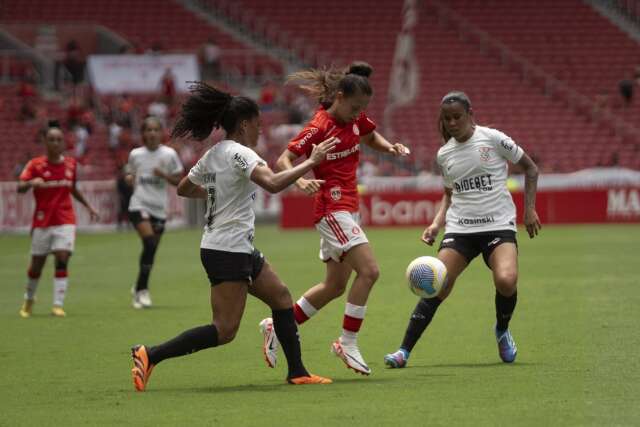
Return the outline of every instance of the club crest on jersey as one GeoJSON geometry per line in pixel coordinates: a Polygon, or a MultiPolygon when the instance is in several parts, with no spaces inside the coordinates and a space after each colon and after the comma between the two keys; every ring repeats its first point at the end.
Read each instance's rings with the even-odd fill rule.
{"type": "Polygon", "coordinates": [[[330,195],[333,200],[337,201],[341,199],[341,189],[339,186],[335,186],[330,189],[330,195]]]}
{"type": "Polygon", "coordinates": [[[354,134],[356,135],[360,135],[359,127],[358,127],[356,123],[353,124],[353,129],[352,129],[354,134]]]}
{"type": "Polygon", "coordinates": [[[480,157],[480,160],[486,162],[490,160],[491,154],[491,148],[489,147],[479,147],[478,149],[480,157]]]}
{"type": "Polygon", "coordinates": [[[72,178],[73,174],[73,172],[69,169],[65,169],[65,176],[70,179],[72,178]]]}
{"type": "Polygon", "coordinates": [[[43,172],[43,176],[46,178],[50,177],[51,175],[50,171],[46,170],[43,172]]]}

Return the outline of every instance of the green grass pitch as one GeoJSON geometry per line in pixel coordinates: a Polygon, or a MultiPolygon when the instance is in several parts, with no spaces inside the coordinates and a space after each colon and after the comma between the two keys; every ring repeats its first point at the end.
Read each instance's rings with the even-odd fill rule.
{"type": "MultiPolygon", "coordinates": [[[[640,310],[639,226],[546,226],[534,241],[519,232],[520,256],[519,301],[511,327],[520,352],[513,366],[500,363],[492,330],[494,322],[494,291],[488,271],[479,257],[459,279],[455,289],[417,345],[406,369],[390,370],[383,366],[383,355],[397,348],[416,300],[403,283],[403,273],[408,262],[416,256],[436,253],[419,241],[420,228],[367,230],[381,268],[381,276],[373,291],[359,341],[364,356],[374,373],[366,378],[349,371],[329,350],[331,341],[339,335],[345,298],[333,302],[300,329],[305,363],[311,372],[334,378],[332,386],[286,386],[284,358],[276,369],[268,369],[262,359],[258,322],[270,312],[262,303],[250,297],[239,334],[232,344],[164,362],[155,369],[146,393],[134,393],[130,378],[130,346],[137,343],[156,344],[188,328],[210,322],[209,288],[199,260],[200,230],[171,231],[163,237],[150,283],[155,307],[139,312],[130,307],[130,289],[135,277],[140,244],[134,232],[107,234],[79,234],[70,267],[70,287],[66,301],[67,319],[50,317],[52,264],[50,259],[41,280],[33,318],[18,317],[28,261],[29,237],[6,235],[0,236],[0,331],[0,425],[255,425],[268,426],[305,425],[462,425],[485,426],[510,425],[638,425],[640,418],[640,310]]],[[[323,264],[317,260],[318,237],[314,230],[283,232],[272,225],[257,228],[256,243],[289,286],[295,299],[324,275],[323,264]]]]}

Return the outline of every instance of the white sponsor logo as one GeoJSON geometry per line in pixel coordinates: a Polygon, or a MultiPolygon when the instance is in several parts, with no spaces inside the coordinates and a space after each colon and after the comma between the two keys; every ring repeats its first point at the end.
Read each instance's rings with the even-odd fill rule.
{"type": "Polygon", "coordinates": [[[640,196],[639,191],[635,189],[630,190],[624,189],[619,190],[608,190],[607,217],[640,217],[640,196]]]}
{"type": "Polygon", "coordinates": [[[336,152],[328,153],[326,159],[329,160],[336,160],[344,158],[350,155],[359,151],[359,145],[354,145],[354,146],[346,150],[340,151],[341,152],[336,152]]]}
{"type": "Polygon", "coordinates": [[[442,240],[442,244],[449,243],[453,242],[454,240],[454,238],[447,238],[442,240]]]}
{"type": "Polygon", "coordinates": [[[302,138],[297,144],[297,148],[302,148],[319,130],[318,128],[310,128],[302,138]]]}
{"type": "Polygon", "coordinates": [[[353,133],[356,135],[360,135],[359,127],[354,122],[353,127],[353,133]]]}
{"type": "Polygon", "coordinates": [[[417,201],[402,200],[395,202],[386,201],[377,196],[371,197],[371,223],[377,225],[402,224],[414,224],[425,223],[433,219],[439,204],[428,200],[415,200],[417,201]]]}

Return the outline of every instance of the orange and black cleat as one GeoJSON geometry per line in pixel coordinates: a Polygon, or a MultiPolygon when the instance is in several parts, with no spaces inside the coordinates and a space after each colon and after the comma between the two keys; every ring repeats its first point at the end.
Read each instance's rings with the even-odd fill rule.
{"type": "Polygon", "coordinates": [[[332,380],[328,378],[323,377],[311,374],[307,375],[309,376],[304,376],[292,378],[288,378],[287,381],[290,384],[296,385],[313,384],[331,384],[332,380]]]}
{"type": "Polygon", "coordinates": [[[132,376],[135,389],[140,392],[144,392],[153,369],[154,365],[149,362],[146,346],[142,345],[138,345],[131,348],[133,361],[132,376]]]}

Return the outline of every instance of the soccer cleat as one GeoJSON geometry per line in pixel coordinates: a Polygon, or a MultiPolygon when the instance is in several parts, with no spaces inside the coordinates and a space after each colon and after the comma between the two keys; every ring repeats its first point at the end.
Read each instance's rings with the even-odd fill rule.
{"type": "Polygon", "coordinates": [[[400,349],[393,353],[388,354],[384,356],[384,363],[390,368],[404,368],[408,360],[409,354],[405,349],[400,349]]]}
{"type": "Polygon", "coordinates": [[[288,378],[287,381],[290,384],[296,385],[313,384],[331,384],[332,380],[328,378],[323,377],[311,374],[309,376],[305,376],[293,378],[288,378]]]}
{"type": "Polygon", "coordinates": [[[273,325],[273,321],[271,317],[263,319],[259,324],[259,327],[264,337],[263,346],[263,352],[265,360],[267,364],[270,368],[275,368],[277,361],[277,353],[279,342],[274,329],[273,325]]]}
{"type": "Polygon", "coordinates": [[[137,292],[137,297],[140,304],[141,304],[143,308],[148,308],[152,306],[152,303],[149,290],[148,289],[144,289],[137,292]]]}
{"type": "Polygon", "coordinates": [[[23,318],[27,318],[31,317],[32,313],[33,305],[35,301],[36,300],[25,299],[21,308],[19,312],[20,316],[23,318]]]}
{"type": "Polygon", "coordinates": [[[146,347],[143,345],[137,345],[131,348],[133,363],[133,367],[131,371],[135,390],[141,392],[145,391],[150,376],[154,367],[149,361],[146,347]]]}
{"type": "Polygon", "coordinates": [[[517,347],[515,342],[509,330],[510,329],[500,332],[495,328],[495,333],[499,351],[499,355],[503,362],[507,363],[511,363],[515,360],[517,353],[517,347]]]}
{"type": "Polygon", "coordinates": [[[57,317],[66,317],[66,314],[64,310],[61,306],[53,306],[51,312],[52,316],[57,317]]]}
{"type": "Polygon", "coordinates": [[[370,375],[371,370],[363,359],[356,343],[350,344],[343,344],[341,337],[332,344],[331,350],[337,357],[341,358],[348,368],[353,370],[363,375],[370,375]]]}

